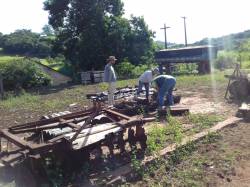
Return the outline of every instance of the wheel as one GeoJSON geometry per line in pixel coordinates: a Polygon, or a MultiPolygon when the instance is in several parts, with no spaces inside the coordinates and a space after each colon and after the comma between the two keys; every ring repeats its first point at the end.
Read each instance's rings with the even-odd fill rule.
{"type": "Polygon", "coordinates": [[[238,99],[243,100],[247,98],[249,94],[249,85],[248,80],[235,80],[237,81],[233,81],[229,86],[229,92],[232,98],[234,99],[238,99]]]}

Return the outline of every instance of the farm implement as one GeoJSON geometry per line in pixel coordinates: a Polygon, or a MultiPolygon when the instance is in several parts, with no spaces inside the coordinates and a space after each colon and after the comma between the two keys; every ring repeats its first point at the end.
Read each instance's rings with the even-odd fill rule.
{"type": "MultiPolygon", "coordinates": [[[[87,95],[88,98],[92,100],[93,106],[87,109],[74,112],[62,112],[47,116],[43,116],[40,120],[15,126],[0,130],[0,162],[4,168],[17,168],[24,165],[32,173],[31,178],[39,178],[44,175],[41,168],[43,168],[42,163],[52,154],[55,159],[54,164],[58,161],[66,162],[70,161],[68,168],[73,167],[72,162],[78,166],[84,161],[88,161],[94,157],[99,157],[105,154],[112,158],[116,154],[126,154],[128,150],[137,149],[144,151],[147,146],[147,136],[145,132],[145,123],[156,121],[157,111],[157,103],[153,101],[149,103],[145,98],[139,97],[134,97],[136,88],[121,88],[116,93],[116,104],[112,107],[107,107],[103,104],[106,99],[105,93],[99,93],[87,95]]],[[[169,109],[171,114],[176,115],[188,112],[188,108],[174,106],[169,109]]],[[[180,101],[180,96],[175,96],[175,102],[180,101]]],[[[154,97],[151,91],[151,97],[154,97]]]]}

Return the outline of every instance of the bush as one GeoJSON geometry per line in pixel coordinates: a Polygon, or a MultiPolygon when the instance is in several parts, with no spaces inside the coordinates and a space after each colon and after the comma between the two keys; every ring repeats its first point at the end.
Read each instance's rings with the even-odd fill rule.
{"type": "Polygon", "coordinates": [[[122,62],[114,67],[116,68],[115,69],[117,73],[119,78],[124,79],[137,78],[145,71],[149,69],[150,69],[150,65],[140,65],[136,66],[132,64],[126,60],[123,62],[122,62]]]}
{"type": "Polygon", "coordinates": [[[236,63],[237,63],[237,54],[236,54],[232,52],[221,51],[218,55],[218,56],[215,62],[215,68],[222,70],[225,69],[230,68],[234,68],[236,63]]]}
{"type": "Polygon", "coordinates": [[[29,88],[37,86],[46,86],[50,84],[51,82],[51,78],[40,69],[37,65],[33,59],[25,58],[24,59],[20,59],[5,63],[0,64],[0,72],[2,75],[5,89],[10,89],[25,88],[29,88]]]}

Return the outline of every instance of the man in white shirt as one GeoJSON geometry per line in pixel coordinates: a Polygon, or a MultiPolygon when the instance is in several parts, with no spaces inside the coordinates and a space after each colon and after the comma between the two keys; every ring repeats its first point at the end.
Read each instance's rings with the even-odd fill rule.
{"type": "Polygon", "coordinates": [[[111,106],[115,105],[114,104],[114,96],[115,88],[116,78],[117,80],[116,74],[112,65],[116,63],[117,59],[116,60],[115,56],[108,56],[110,57],[106,60],[107,62],[107,63],[105,67],[104,74],[104,82],[107,82],[108,84],[108,104],[111,106]]]}
{"type": "Polygon", "coordinates": [[[153,76],[159,74],[159,69],[157,68],[154,69],[145,71],[139,78],[139,80],[137,94],[138,95],[142,92],[142,88],[144,85],[146,92],[146,97],[147,101],[149,98],[149,92],[150,84],[153,79],[153,76]]]}

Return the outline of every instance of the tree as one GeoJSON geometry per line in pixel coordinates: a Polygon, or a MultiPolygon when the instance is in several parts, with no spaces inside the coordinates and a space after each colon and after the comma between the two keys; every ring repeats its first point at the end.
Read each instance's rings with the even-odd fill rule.
{"type": "Polygon", "coordinates": [[[122,17],[124,13],[122,0],[47,0],[44,4],[45,10],[49,11],[49,23],[54,29],[57,36],[54,47],[54,52],[63,53],[67,59],[71,61],[76,70],[82,69],[85,70],[95,68],[99,69],[103,67],[106,57],[112,54],[116,56],[121,61],[127,57],[133,64],[137,64],[141,62],[141,58],[144,56],[151,55],[148,50],[152,50],[152,42],[153,32],[149,30],[143,18],[132,17],[130,21],[122,17]]]}
{"type": "Polygon", "coordinates": [[[2,47],[3,43],[3,36],[4,36],[0,31],[0,49],[2,47]]]}
{"type": "Polygon", "coordinates": [[[49,25],[47,24],[43,26],[42,30],[43,30],[42,34],[46,36],[54,36],[54,31],[52,27],[49,25]]]}
{"type": "Polygon", "coordinates": [[[32,31],[24,29],[22,30],[17,30],[11,34],[5,35],[2,38],[2,47],[4,52],[8,54],[14,54],[32,56],[49,56],[51,51],[51,41],[44,39],[46,38],[39,35],[41,34],[30,32],[32,31]]]}

